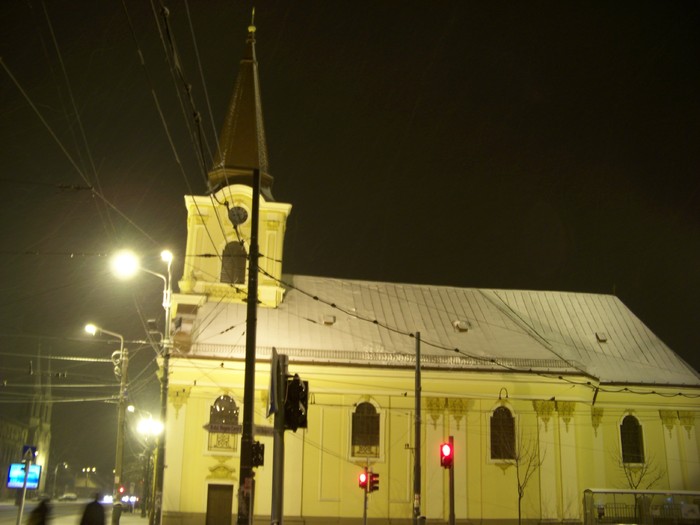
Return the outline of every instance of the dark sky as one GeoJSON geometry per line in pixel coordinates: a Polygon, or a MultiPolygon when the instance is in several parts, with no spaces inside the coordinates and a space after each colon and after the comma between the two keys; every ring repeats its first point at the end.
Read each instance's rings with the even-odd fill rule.
{"type": "MultiPolygon", "coordinates": [[[[262,97],[275,199],[293,204],[285,244],[284,273],[468,287],[559,290],[615,294],[674,350],[699,370],[700,216],[700,3],[693,1],[544,2],[390,1],[259,1],[255,18],[262,97]]],[[[84,339],[81,327],[90,319],[133,340],[144,339],[143,319],[161,316],[159,280],[146,275],[131,284],[118,283],[108,274],[105,254],[127,244],[147,254],[146,266],[160,272],[159,249],[171,247],[181,265],[186,230],[183,194],[205,192],[205,178],[188,131],[192,111],[178,100],[150,4],[140,0],[63,1],[9,0],[0,3],[0,87],[2,255],[0,325],[1,374],[12,382],[26,382],[24,354],[107,356],[115,346],[84,339]],[[100,195],[70,187],[96,187],[100,195]]],[[[210,149],[231,95],[250,17],[249,1],[169,1],[169,28],[210,149]]],[[[101,422],[93,437],[108,444],[113,440],[114,406],[97,403],[57,403],[55,459],[92,463],[97,450],[82,446],[88,409],[101,422]]],[[[133,399],[155,413],[158,405],[152,350],[129,342],[135,353],[133,399]]],[[[52,369],[73,373],[67,383],[112,375],[109,364],[51,361],[52,369]]],[[[86,395],[65,389],[68,399],[86,395]]]]}

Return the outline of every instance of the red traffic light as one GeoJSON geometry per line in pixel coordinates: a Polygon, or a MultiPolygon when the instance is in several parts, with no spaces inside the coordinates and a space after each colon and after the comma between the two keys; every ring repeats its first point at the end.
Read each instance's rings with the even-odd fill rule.
{"type": "Polygon", "coordinates": [[[358,485],[361,489],[366,490],[367,490],[369,476],[367,470],[365,469],[359,474],[358,481],[358,485]]]}
{"type": "Polygon", "coordinates": [[[452,468],[454,459],[454,452],[452,444],[447,442],[440,445],[440,463],[442,467],[447,468],[452,468]]]}
{"type": "Polygon", "coordinates": [[[122,485],[120,485],[118,489],[119,493],[120,494],[124,494],[125,490],[125,487],[122,485]]]}

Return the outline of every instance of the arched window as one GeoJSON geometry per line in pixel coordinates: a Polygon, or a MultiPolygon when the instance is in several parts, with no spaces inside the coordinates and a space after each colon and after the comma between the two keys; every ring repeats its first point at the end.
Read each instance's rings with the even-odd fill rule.
{"type": "Polygon", "coordinates": [[[210,406],[210,417],[208,425],[205,426],[209,433],[209,451],[235,451],[237,447],[236,433],[240,433],[240,427],[238,424],[239,409],[233,399],[227,395],[221,395],[215,400],[214,404],[210,406]]]}
{"type": "Polygon", "coordinates": [[[379,429],[379,415],[373,405],[368,402],[363,402],[358,404],[352,416],[352,456],[357,457],[379,457],[379,446],[380,442],[379,429]]]}
{"type": "Polygon", "coordinates": [[[493,411],[490,422],[491,452],[491,459],[508,460],[515,459],[515,424],[514,419],[509,409],[501,405],[493,411]]]}
{"type": "Polygon", "coordinates": [[[620,428],[622,459],[623,463],[644,463],[644,451],[642,429],[640,424],[636,417],[628,414],[622,421],[620,428]]]}
{"type": "Polygon", "coordinates": [[[247,253],[243,245],[240,242],[236,241],[227,244],[222,255],[222,263],[220,279],[220,283],[235,283],[237,284],[245,282],[247,253]]]}
{"type": "Polygon", "coordinates": [[[237,425],[239,410],[233,398],[227,395],[222,395],[216,399],[214,403],[210,408],[210,426],[221,425],[237,425]]]}

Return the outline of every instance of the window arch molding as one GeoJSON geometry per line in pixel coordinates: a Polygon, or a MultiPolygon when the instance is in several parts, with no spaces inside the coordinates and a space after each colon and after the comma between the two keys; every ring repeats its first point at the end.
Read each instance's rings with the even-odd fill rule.
{"type": "Polygon", "coordinates": [[[238,451],[238,443],[240,431],[240,427],[238,420],[240,409],[233,396],[229,393],[225,392],[214,398],[209,406],[209,416],[208,423],[203,426],[208,433],[206,453],[227,453],[231,454],[238,451]]]}
{"type": "Polygon", "coordinates": [[[352,410],[350,414],[350,454],[351,458],[360,459],[381,459],[384,440],[384,413],[378,403],[371,398],[365,397],[359,400],[352,406],[352,410]]]}
{"type": "Polygon", "coordinates": [[[488,427],[489,443],[489,459],[496,462],[511,461],[515,460],[516,449],[517,445],[516,420],[516,416],[514,411],[508,402],[501,402],[493,407],[489,415],[488,427]]]}
{"type": "Polygon", "coordinates": [[[619,421],[619,442],[621,463],[626,464],[645,464],[644,428],[638,416],[631,411],[624,414],[619,421]]]}

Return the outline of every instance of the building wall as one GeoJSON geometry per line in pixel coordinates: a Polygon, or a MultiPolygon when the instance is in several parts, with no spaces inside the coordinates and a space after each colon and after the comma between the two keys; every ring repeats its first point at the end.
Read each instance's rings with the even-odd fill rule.
{"type": "Polygon", "coordinates": [[[3,477],[0,487],[0,499],[6,499],[14,497],[16,490],[6,488],[6,482],[10,464],[14,463],[18,463],[22,461],[22,451],[23,447],[28,441],[28,429],[27,425],[3,417],[0,421],[0,469],[0,473],[3,477]]]}
{"type": "MultiPolygon", "coordinates": [[[[620,421],[631,412],[642,424],[646,459],[657,465],[660,478],[654,488],[698,490],[700,475],[695,401],[687,398],[674,398],[626,393],[599,395],[593,406],[591,387],[533,375],[504,374],[423,370],[421,512],[431,520],[447,520],[449,511],[448,472],[439,466],[438,445],[452,434],[455,442],[455,512],[458,520],[501,522],[518,518],[518,467],[522,473],[524,465],[490,459],[490,416],[496,407],[505,406],[514,413],[519,447],[533,449],[538,466],[525,488],[521,511],[525,520],[582,521],[581,497],[585,488],[628,488],[620,460],[620,421]]],[[[313,366],[290,363],[290,371],[310,382],[309,429],[285,433],[286,451],[284,505],[285,518],[303,517],[309,523],[331,523],[342,518],[361,523],[364,493],[358,488],[357,476],[366,464],[380,475],[380,490],[369,495],[368,518],[380,521],[410,519],[413,511],[414,370],[336,366],[313,366]],[[379,458],[352,458],[350,442],[353,410],[362,401],[369,401],[379,409],[381,434],[379,458]]],[[[236,450],[216,452],[209,451],[207,425],[211,405],[222,393],[232,396],[242,411],[243,362],[237,361],[181,357],[171,359],[170,402],[168,408],[164,523],[204,523],[208,483],[233,485],[235,513],[239,466],[240,434],[234,435],[236,450]]],[[[257,435],[265,445],[265,465],[256,469],[255,515],[261,518],[270,514],[272,478],[272,437],[257,435]]],[[[265,418],[270,364],[259,362],[256,368],[255,425],[271,428],[273,421],[265,418]]]]}

